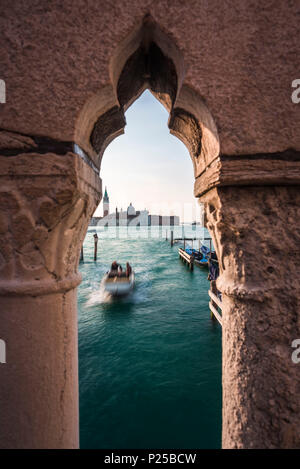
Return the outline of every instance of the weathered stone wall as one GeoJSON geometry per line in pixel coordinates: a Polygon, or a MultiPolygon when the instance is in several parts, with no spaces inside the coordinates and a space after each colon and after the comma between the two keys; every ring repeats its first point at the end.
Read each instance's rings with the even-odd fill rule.
{"type": "Polygon", "coordinates": [[[300,192],[298,186],[280,187],[255,187],[220,188],[211,191],[205,196],[208,227],[213,236],[219,260],[221,274],[217,281],[217,287],[222,292],[223,340],[223,448],[300,448],[299,422],[300,408],[300,384],[299,365],[292,362],[291,356],[294,349],[290,346],[293,340],[300,337],[299,299],[300,295],[299,279],[300,265],[300,192]]]}
{"type": "MultiPolygon", "coordinates": [[[[298,109],[291,101],[291,81],[299,77],[298,2],[281,0],[267,2],[235,0],[229,4],[218,0],[190,0],[186,2],[179,0],[132,0],[126,3],[122,0],[93,1],[79,0],[26,1],[16,0],[12,2],[1,0],[0,37],[1,56],[0,61],[1,78],[6,81],[7,93],[7,104],[0,107],[0,128],[11,130],[30,136],[34,135],[47,136],[64,141],[72,141],[78,116],[86,102],[102,88],[111,83],[114,67],[112,61],[116,54],[120,57],[118,66],[122,68],[126,60],[129,48],[122,52],[124,40],[141,26],[144,16],[148,13],[178,47],[184,58],[183,82],[193,88],[205,101],[216,121],[223,153],[228,155],[283,151],[288,147],[300,149],[300,137],[296,123],[298,119],[298,109]]],[[[138,40],[131,45],[132,53],[139,45],[138,40]]]]}
{"type": "Polygon", "coordinates": [[[6,104],[0,104],[0,296],[0,332],[7,345],[7,364],[1,367],[0,394],[0,447],[77,447],[78,441],[76,286],[80,280],[77,269],[80,248],[89,220],[101,198],[100,163],[105,147],[125,129],[124,111],[147,87],[170,112],[169,130],[185,143],[191,154],[195,176],[195,195],[205,202],[208,225],[213,235],[221,261],[220,287],[224,300],[223,355],[223,447],[299,447],[296,427],[299,423],[299,378],[290,359],[289,342],[299,334],[298,298],[299,254],[297,247],[300,134],[298,130],[299,108],[291,100],[291,84],[299,72],[298,1],[261,2],[192,0],[186,3],[179,0],[85,1],[0,1],[0,71],[6,86],[6,104]]]}

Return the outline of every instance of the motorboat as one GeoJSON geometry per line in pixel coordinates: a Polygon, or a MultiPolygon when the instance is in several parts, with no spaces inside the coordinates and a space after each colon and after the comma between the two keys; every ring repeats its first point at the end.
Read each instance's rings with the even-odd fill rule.
{"type": "Polygon", "coordinates": [[[110,272],[107,272],[103,280],[104,288],[106,292],[113,296],[121,296],[126,295],[133,289],[135,281],[135,276],[133,270],[128,278],[125,273],[117,274],[112,275],[110,272]]]}

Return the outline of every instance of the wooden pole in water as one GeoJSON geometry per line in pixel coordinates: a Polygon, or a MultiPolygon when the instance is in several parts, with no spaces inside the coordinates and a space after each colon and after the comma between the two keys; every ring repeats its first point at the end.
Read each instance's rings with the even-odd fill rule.
{"type": "Polygon", "coordinates": [[[173,237],[174,233],[172,229],[171,234],[171,247],[173,247],[174,242],[173,241],[173,237]]]}
{"type": "Polygon", "coordinates": [[[94,261],[98,260],[97,259],[97,250],[98,240],[98,236],[96,232],[94,235],[94,261]]]}
{"type": "Polygon", "coordinates": [[[83,246],[83,244],[81,248],[80,261],[83,262],[84,261],[83,246]]]}
{"type": "MultiPolygon", "coordinates": [[[[212,320],[214,317],[212,310],[210,308],[210,316],[212,320]]],[[[211,280],[210,285],[210,290],[213,291],[212,282],[211,280]]]]}
{"type": "Polygon", "coordinates": [[[194,256],[192,255],[190,259],[190,270],[193,271],[194,267],[194,256]]]}

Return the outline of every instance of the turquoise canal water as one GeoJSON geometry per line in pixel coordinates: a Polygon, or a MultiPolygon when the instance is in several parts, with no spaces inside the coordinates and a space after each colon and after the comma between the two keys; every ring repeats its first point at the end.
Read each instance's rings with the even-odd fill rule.
{"type": "MultiPolygon", "coordinates": [[[[107,449],[142,448],[219,448],[221,444],[221,329],[218,323],[211,320],[208,305],[208,291],[207,271],[197,268],[192,272],[178,259],[178,246],[171,247],[165,240],[166,228],[96,228],[99,237],[97,262],[93,262],[93,240],[94,228],[89,228],[84,244],[84,263],[79,264],[83,279],[78,295],[79,315],[80,430],[81,448],[103,448],[107,449]],[[133,292],[125,299],[113,300],[105,294],[100,286],[101,279],[114,259],[124,265],[129,260],[136,273],[136,286],[133,292]]],[[[203,229],[185,226],[185,235],[203,236],[203,229]]],[[[180,236],[182,228],[177,227],[175,235],[180,236]]]]}

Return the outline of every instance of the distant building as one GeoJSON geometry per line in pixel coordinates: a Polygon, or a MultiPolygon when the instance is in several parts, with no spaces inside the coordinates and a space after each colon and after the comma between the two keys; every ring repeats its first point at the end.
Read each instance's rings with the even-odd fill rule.
{"type": "Polygon", "coordinates": [[[107,217],[105,216],[109,215],[109,199],[107,191],[107,189],[105,186],[105,191],[103,199],[103,217],[107,217]]]}
{"type": "Polygon", "coordinates": [[[114,213],[109,213],[109,199],[107,191],[106,187],[103,199],[103,217],[94,217],[91,219],[90,226],[106,226],[104,227],[113,226],[179,226],[180,220],[178,216],[170,216],[150,215],[148,210],[136,211],[131,202],[126,211],[116,209],[114,213]]]}

